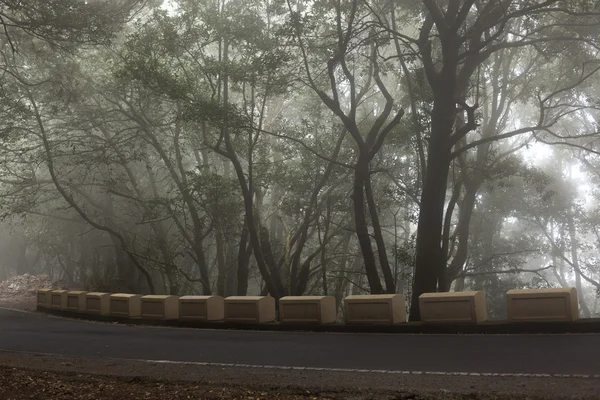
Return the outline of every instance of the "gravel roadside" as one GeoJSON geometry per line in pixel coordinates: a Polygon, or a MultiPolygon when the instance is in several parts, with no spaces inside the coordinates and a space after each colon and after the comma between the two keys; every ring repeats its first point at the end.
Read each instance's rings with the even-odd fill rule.
{"type": "Polygon", "coordinates": [[[278,371],[259,369],[206,367],[195,365],[165,364],[100,358],[96,359],[73,357],[0,352],[0,399],[6,400],[29,399],[166,399],[272,400],[323,399],[375,400],[408,399],[431,400],[509,400],[600,399],[600,379],[496,378],[485,377],[411,376],[370,373],[347,373],[324,371],[278,371]]]}

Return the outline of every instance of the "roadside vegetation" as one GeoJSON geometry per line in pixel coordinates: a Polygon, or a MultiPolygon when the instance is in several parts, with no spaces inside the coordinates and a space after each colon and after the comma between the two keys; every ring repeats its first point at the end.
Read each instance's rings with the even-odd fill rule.
{"type": "Polygon", "coordinates": [[[597,1],[438,0],[324,0],[21,1],[1,0],[0,5],[0,96],[0,202],[3,219],[0,234],[0,282],[16,274],[47,275],[62,286],[139,293],[246,295],[332,295],[339,301],[348,294],[401,293],[407,297],[412,321],[420,319],[417,298],[422,292],[485,290],[492,318],[504,317],[504,292],[514,288],[577,287],[584,317],[599,316],[600,268],[599,146],[600,104],[600,6],[597,1]]]}

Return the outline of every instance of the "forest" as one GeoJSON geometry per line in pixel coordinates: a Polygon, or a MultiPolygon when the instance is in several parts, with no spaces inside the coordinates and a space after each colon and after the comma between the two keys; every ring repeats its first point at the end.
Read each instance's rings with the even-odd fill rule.
{"type": "Polygon", "coordinates": [[[0,281],[17,274],[48,274],[52,280],[93,290],[150,294],[259,295],[332,295],[339,301],[348,294],[404,293],[412,320],[419,320],[418,296],[425,292],[484,290],[492,318],[504,317],[506,290],[525,288],[577,287],[583,317],[600,316],[600,55],[600,0],[211,0],[0,0],[0,281]]]}

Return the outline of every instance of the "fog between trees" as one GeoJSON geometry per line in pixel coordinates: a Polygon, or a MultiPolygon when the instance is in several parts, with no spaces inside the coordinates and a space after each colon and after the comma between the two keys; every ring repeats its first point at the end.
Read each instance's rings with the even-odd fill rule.
{"type": "Polygon", "coordinates": [[[426,291],[485,290],[492,317],[502,318],[505,292],[511,288],[578,287],[582,316],[598,316],[600,288],[600,201],[597,185],[600,180],[600,5],[599,1],[515,0],[271,0],[91,1],[0,1],[1,55],[0,189],[2,216],[0,279],[23,273],[46,273],[56,280],[97,290],[145,293],[244,295],[335,295],[339,303],[347,294],[400,293],[408,296],[411,320],[419,320],[417,297],[426,291]]]}

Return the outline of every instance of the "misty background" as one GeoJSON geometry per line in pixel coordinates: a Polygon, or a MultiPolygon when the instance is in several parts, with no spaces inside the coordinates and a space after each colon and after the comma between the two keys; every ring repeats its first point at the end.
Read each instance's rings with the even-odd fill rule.
{"type": "Polygon", "coordinates": [[[504,318],[506,290],[524,288],[577,287],[582,317],[600,316],[600,191],[600,5],[593,1],[240,0],[108,1],[21,2],[2,0],[0,6],[4,34],[0,34],[0,281],[22,274],[46,275],[63,286],[103,291],[164,294],[273,295],[334,295],[339,303],[348,294],[403,293],[407,298],[412,319],[418,319],[417,296],[426,291],[485,290],[491,317],[504,318]]]}

